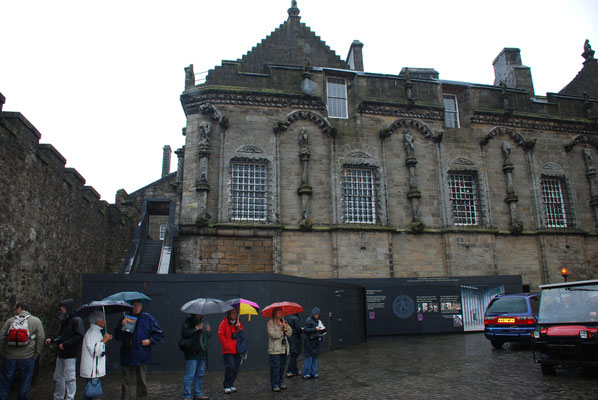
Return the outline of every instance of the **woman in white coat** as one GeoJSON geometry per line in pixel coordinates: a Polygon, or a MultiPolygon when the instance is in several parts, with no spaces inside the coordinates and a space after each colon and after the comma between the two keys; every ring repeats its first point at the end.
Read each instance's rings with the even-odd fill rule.
{"type": "MultiPolygon", "coordinates": [[[[105,319],[103,313],[98,310],[92,312],[88,318],[90,325],[83,339],[81,357],[80,372],[80,376],[89,380],[93,378],[99,378],[105,376],[106,372],[105,363],[105,344],[112,339],[112,335],[108,334],[102,334],[101,330],[105,325],[105,319]]],[[[86,396],[82,400],[89,400],[94,399],[86,396]]]]}

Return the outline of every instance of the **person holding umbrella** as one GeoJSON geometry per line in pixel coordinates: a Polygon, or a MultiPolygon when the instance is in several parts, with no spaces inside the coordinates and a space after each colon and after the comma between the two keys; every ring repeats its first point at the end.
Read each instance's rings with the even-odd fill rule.
{"type": "Polygon", "coordinates": [[[203,320],[203,315],[218,313],[232,309],[232,306],[221,300],[210,298],[199,298],[188,302],[181,307],[181,311],[190,315],[184,320],[181,332],[182,340],[186,340],[191,344],[190,348],[186,346],[182,347],[179,341],[179,347],[184,350],[186,363],[185,368],[185,373],[183,381],[183,400],[191,399],[191,386],[193,386],[194,395],[193,400],[207,400],[208,396],[203,395],[201,384],[206,367],[208,351],[208,339],[211,335],[211,328],[208,321],[203,320]]]}
{"type": "MultiPolygon", "coordinates": [[[[88,314],[88,319],[90,326],[85,334],[83,341],[81,355],[80,376],[90,381],[91,379],[104,377],[106,373],[105,362],[106,364],[105,351],[105,344],[112,339],[112,335],[106,333],[102,335],[102,330],[105,326],[105,317],[103,311],[97,309],[88,314]]],[[[95,397],[89,397],[85,395],[82,400],[91,400],[95,397]]]]}
{"type": "Polygon", "coordinates": [[[238,317],[237,309],[233,308],[228,311],[219,326],[218,333],[218,338],[222,346],[223,359],[225,370],[223,385],[224,389],[224,393],[229,394],[238,390],[234,385],[241,363],[241,356],[237,351],[237,334],[244,329],[238,317]]]}
{"type": "Polygon", "coordinates": [[[208,350],[208,339],[211,335],[211,328],[208,321],[203,321],[203,314],[191,314],[184,320],[181,332],[183,338],[192,338],[195,347],[185,354],[185,373],[183,381],[183,400],[191,400],[191,387],[193,386],[194,395],[193,400],[207,400],[208,396],[203,395],[202,388],[202,379],[206,365],[208,350]]]}
{"type": "Polygon", "coordinates": [[[293,331],[289,325],[283,318],[283,312],[282,308],[275,308],[272,312],[272,316],[267,325],[267,330],[269,337],[268,348],[270,371],[270,381],[273,392],[279,392],[288,388],[284,384],[284,371],[286,363],[286,359],[290,349],[289,341],[288,337],[292,335],[293,331]]]}
{"type": "MultiPolygon", "coordinates": [[[[132,304],[133,308],[132,314],[120,319],[119,323],[114,332],[114,338],[122,342],[120,353],[120,359],[123,372],[121,400],[129,400],[133,398],[132,390],[135,383],[136,385],[136,399],[147,399],[148,394],[147,383],[147,367],[151,362],[151,357],[152,353],[151,346],[162,340],[164,335],[162,330],[152,315],[142,311],[143,303],[142,303],[147,296],[140,293],[140,297],[125,300],[132,304]]],[[[114,295],[107,298],[115,298],[114,295]]]]}

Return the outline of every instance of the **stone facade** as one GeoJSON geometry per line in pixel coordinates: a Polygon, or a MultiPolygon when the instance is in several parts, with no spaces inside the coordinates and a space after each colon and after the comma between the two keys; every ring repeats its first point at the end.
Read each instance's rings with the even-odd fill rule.
{"type": "Polygon", "coordinates": [[[21,114],[12,112],[0,112],[0,119],[0,263],[0,296],[3,300],[0,304],[0,314],[4,320],[12,312],[12,308],[17,301],[27,301],[32,305],[32,312],[41,317],[49,335],[58,330],[58,305],[61,299],[71,297],[79,301],[81,297],[81,273],[111,273],[119,270],[130,238],[130,233],[138,216],[130,217],[114,206],[100,200],[99,194],[91,186],[85,186],[85,179],[74,169],[65,167],[65,158],[50,144],[39,144],[41,135],[21,114]]]}
{"type": "MultiPolygon", "coordinates": [[[[529,287],[560,280],[560,267],[569,267],[570,279],[588,279],[598,277],[597,257],[598,191],[594,168],[598,162],[598,89],[593,85],[569,85],[562,92],[536,96],[529,68],[522,65],[519,49],[504,49],[494,61],[497,77],[495,86],[441,80],[436,70],[425,68],[404,68],[397,76],[363,72],[363,44],[355,40],[345,62],[302,22],[294,1],[287,20],[243,57],[235,61],[226,61],[209,72],[204,83],[195,85],[192,65],[186,68],[185,92],[180,97],[187,119],[184,153],[178,189],[164,192],[161,197],[177,198],[178,211],[177,270],[185,273],[267,271],[299,276],[326,278],[420,277],[521,274],[529,287]]],[[[575,82],[597,81],[596,60],[585,48],[583,68],[575,82]]]]}

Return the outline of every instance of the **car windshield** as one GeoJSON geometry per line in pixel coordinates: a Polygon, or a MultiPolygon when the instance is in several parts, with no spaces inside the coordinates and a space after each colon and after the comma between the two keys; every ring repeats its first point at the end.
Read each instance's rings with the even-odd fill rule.
{"type": "Polygon", "coordinates": [[[528,311],[527,303],[525,299],[521,297],[503,297],[494,300],[487,309],[487,313],[496,313],[500,314],[509,313],[527,313],[528,311]]]}
{"type": "Polygon", "coordinates": [[[590,322],[598,321],[598,284],[585,285],[568,287],[548,288],[542,290],[541,301],[539,315],[539,323],[567,323],[590,322]]]}

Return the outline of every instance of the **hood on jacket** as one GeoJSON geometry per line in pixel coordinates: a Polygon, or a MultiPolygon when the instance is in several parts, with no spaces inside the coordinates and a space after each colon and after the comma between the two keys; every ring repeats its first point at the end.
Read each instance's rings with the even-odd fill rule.
{"type": "Polygon", "coordinates": [[[311,315],[313,317],[317,314],[318,316],[319,314],[321,318],[321,312],[319,308],[318,307],[314,307],[312,310],[311,315]]]}
{"type": "Polygon", "coordinates": [[[66,309],[68,316],[72,316],[75,312],[76,310],[75,306],[75,302],[73,299],[69,298],[70,299],[65,299],[61,301],[59,306],[63,306],[66,309]]]}

